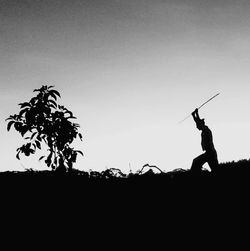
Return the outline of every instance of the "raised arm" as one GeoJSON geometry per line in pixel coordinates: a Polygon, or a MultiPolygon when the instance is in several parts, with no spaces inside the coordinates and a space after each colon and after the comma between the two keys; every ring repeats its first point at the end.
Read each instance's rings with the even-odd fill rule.
{"type": "Polygon", "coordinates": [[[195,122],[196,122],[200,121],[199,112],[198,114],[198,109],[197,108],[191,113],[195,122]]]}

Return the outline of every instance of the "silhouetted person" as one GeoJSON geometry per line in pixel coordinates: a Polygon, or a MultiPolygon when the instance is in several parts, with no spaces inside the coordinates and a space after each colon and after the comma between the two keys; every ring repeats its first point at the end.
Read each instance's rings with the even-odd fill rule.
{"type": "Polygon", "coordinates": [[[197,130],[198,128],[201,132],[201,142],[202,150],[205,152],[194,159],[191,167],[191,171],[201,171],[202,167],[207,162],[212,172],[216,171],[218,167],[218,164],[217,153],[214,146],[213,142],[213,138],[211,130],[205,124],[205,123],[204,119],[200,119],[198,112],[198,109],[195,109],[192,113],[193,118],[196,124],[197,130]]]}

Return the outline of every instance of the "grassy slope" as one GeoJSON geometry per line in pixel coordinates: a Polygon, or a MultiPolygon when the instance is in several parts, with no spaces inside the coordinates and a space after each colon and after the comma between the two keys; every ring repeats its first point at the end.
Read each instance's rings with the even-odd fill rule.
{"type": "Polygon", "coordinates": [[[247,221],[249,210],[248,202],[250,193],[250,160],[244,160],[237,162],[224,163],[220,165],[220,170],[216,175],[204,170],[199,174],[194,175],[190,171],[178,170],[172,172],[157,174],[149,171],[143,175],[135,174],[122,178],[105,178],[90,176],[85,172],[76,171],[71,174],[61,174],[48,171],[4,172],[0,174],[1,212],[2,219],[6,218],[9,226],[11,226],[11,236],[17,227],[21,233],[26,228],[29,234],[36,234],[41,231],[40,237],[46,238],[56,232],[68,236],[74,236],[77,232],[81,243],[88,240],[83,232],[89,236],[98,236],[97,241],[103,235],[108,236],[105,242],[109,247],[112,240],[116,239],[123,246],[125,242],[131,246],[134,238],[140,243],[147,243],[152,240],[145,236],[154,236],[158,238],[154,244],[161,243],[168,246],[176,239],[175,245],[187,245],[183,237],[188,236],[192,246],[202,240],[204,245],[219,240],[225,244],[230,241],[230,235],[240,233],[248,226],[247,221]],[[225,241],[221,238],[222,234],[226,235],[225,241]]]}
{"type": "Polygon", "coordinates": [[[198,196],[202,193],[212,194],[214,197],[219,193],[232,194],[232,192],[239,192],[244,193],[248,191],[250,182],[250,160],[243,160],[236,162],[221,163],[218,173],[214,174],[204,170],[198,174],[194,174],[187,170],[180,169],[169,172],[156,173],[151,169],[143,173],[131,173],[127,175],[117,172],[117,170],[109,170],[105,172],[98,172],[92,173],[76,170],[74,172],[62,174],[50,171],[34,171],[30,170],[22,172],[4,172],[0,173],[0,185],[5,194],[10,193],[30,194],[35,191],[50,194],[57,193],[57,195],[64,194],[76,194],[80,196],[103,196],[107,195],[111,196],[115,194],[116,197],[129,196],[134,197],[138,196],[143,197],[146,193],[147,197],[151,194],[155,196],[159,195],[173,197],[178,195],[184,197],[185,194],[189,196],[198,196]]]}

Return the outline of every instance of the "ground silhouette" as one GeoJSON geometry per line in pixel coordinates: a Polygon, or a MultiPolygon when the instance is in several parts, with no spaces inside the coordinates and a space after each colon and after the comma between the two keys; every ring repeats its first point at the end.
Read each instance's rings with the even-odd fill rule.
{"type": "Polygon", "coordinates": [[[216,173],[203,169],[198,173],[194,173],[187,169],[177,169],[167,172],[162,171],[154,166],[146,165],[141,169],[134,173],[125,174],[118,169],[108,169],[101,172],[91,171],[83,171],[74,169],[70,172],[42,171],[37,171],[30,169],[22,172],[10,171],[0,173],[1,209],[2,218],[7,218],[6,228],[10,227],[13,236],[13,229],[19,229],[20,233],[25,232],[25,239],[29,240],[31,236],[39,234],[39,238],[48,236],[52,237],[59,233],[59,243],[64,243],[64,238],[72,244],[79,242],[84,245],[92,238],[92,245],[100,241],[102,236],[105,236],[105,243],[109,246],[116,241],[117,245],[132,245],[132,240],[147,246],[149,242],[162,245],[187,246],[187,241],[193,245],[197,245],[201,240],[205,243],[226,243],[228,239],[243,231],[242,224],[246,225],[249,214],[250,170],[250,160],[244,160],[221,163],[216,173]],[[146,235],[156,237],[156,243],[149,237],[145,238],[146,235]],[[24,227],[31,233],[28,237],[24,227]]]}
{"type": "Polygon", "coordinates": [[[18,194],[22,196],[37,192],[41,193],[49,197],[54,195],[59,196],[73,195],[82,196],[95,196],[100,197],[107,194],[122,198],[122,196],[140,197],[153,195],[168,197],[180,196],[185,198],[185,195],[189,196],[199,196],[201,193],[216,196],[221,192],[232,195],[232,193],[237,191],[242,193],[250,191],[250,159],[243,159],[243,160],[220,163],[217,172],[211,172],[207,169],[203,169],[199,172],[194,173],[189,169],[177,169],[167,172],[165,172],[155,166],[145,165],[139,171],[126,174],[119,169],[115,168],[111,168],[100,172],[91,170],[85,171],[74,169],[70,172],[61,172],[45,170],[41,171],[30,169],[23,171],[12,171],[0,172],[0,186],[2,193],[8,195],[9,193],[18,194]]]}

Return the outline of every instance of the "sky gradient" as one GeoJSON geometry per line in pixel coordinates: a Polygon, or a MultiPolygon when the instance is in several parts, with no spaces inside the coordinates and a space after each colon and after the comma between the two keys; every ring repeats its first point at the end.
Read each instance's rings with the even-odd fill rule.
{"type": "Polygon", "coordinates": [[[46,84],[52,84],[62,95],[60,102],[73,112],[78,119],[84,139],[83,143],[76,143],[86,156],[79,158],[75,167],[84,170],[102,170],[113,167],[119,168],[125,172],[138,170],[145,164],[156,165],[163,170],[168,171],[178,168],[189,169],[194,158],[201,153],[200,134],[191,118],[181,124],[177,123],[209,98],[219,92],[219,96],[200,110],[200,115],[204,117],[214,136],[214,143],[218,153],[219,162],[237,160],[250,157],[250,117],[249,113],[250,101],[250,2],[241,0],[236,1],[226,0],[211,1],[199,0],[160,0],[70,0],[39,0],[0,0],[0,127],[1,135],[0,148],[2,159],[0,171],[11,170],[24,170],[24,168],[46,169],[46,165],[37,161],[39,155],[29,158],[23,156],[20,161],[15,159],[16,148],[22,144],[22,137],[14,130],[7,132],[5,119],[11,114],[18,113],[18,103],[28,101],[33,95],[32,90],[46,84]]]}

